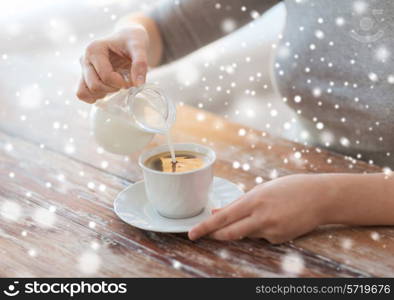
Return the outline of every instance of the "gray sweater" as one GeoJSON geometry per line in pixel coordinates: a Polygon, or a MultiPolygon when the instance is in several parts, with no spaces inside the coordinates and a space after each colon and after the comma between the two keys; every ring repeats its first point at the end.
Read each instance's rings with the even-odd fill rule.
{"type": "MultiPolygon", "coordinates": [[[[286,0],[287,17],[285,30],[278,46],[274,66],[274,80],[279,91],[287,104],[297,112],[301,123],[307,130],[312,144],[323,147],[384,166],[394,167],[394,121],[394,70],[393,65],[394,53],[391,53],[394,45],[394,0],[286,0]]],[[[163,64],[169,62],[185,55],[229,33],[225,24],[234,24],[239,28],[280,1],[271,0],[168,0],[160,3],[150,14],[157,23],[161,31],[165,47],[163,64]]]]}

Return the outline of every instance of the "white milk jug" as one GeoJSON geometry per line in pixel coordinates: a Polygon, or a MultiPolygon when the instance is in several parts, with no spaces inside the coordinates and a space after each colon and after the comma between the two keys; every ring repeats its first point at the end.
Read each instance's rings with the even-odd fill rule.
{"type": "Polygon", "coordinates": [[[144,85],[140,87],[121,90],[102,99],[97,101],[92,107],[90,115],[92,130],[98,144],[105,150],[112,153],[124,155],[128,155],[143,148],[151,141],[155,134],[167,134],[171,126],[175,120],[175,107],[172,101],[164,95],[160,89],[152,85],[144,85]]]}

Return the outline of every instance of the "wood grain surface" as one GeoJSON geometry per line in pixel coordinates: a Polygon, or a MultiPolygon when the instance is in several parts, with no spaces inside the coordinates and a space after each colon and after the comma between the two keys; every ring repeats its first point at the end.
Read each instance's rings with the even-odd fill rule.
{"type": "MultiPolygon", "coordinates": [[[[7,101],[4,106],[7,110],[6,120],[0,123],[0,200],[3,207],[18,207],[18,219],[12,220],[2,216],[0,235],[0,276],[63,276],[210,277],[255,277],[290,276],[283,268],[284,260],[289,257],[300,258],[304,266],[296,276],[353,277],[392,276],[394,272],[394,229],[385,227],[361,228],[325,227],[292,242],[276,246],[259,239],[225,242],[203,239],[196,242],[189,241],[185,234],[163,234],[140,230],[124,223],[113,213],[112,204],[117,193],[133,182],[141,179],[141,173],[136,163],[138,153],[125,158],[103,152],[91,137],[87,117],[72,118],[69,113],[60,113],[54,106],[46,112],[60,124],[69,124],[66,130],[48,130],[48,119],[32,115],[28,126],[20,125],[18,107],[7,101]]],[[[176,141],[201,143],[213,147],[218,155],[215,174],[235,182],[246,191],[256,185],[256,176],[266,181],[277,176],[298,173],[339,172],[377,172],[381,168],[320,149],[312,148],[270,136],[264,132],[253,130],[201,110],[184,106],[178,108],[178,120],[173,132],[176,141]],[[295,158],[294,152],[301,152],[301,158],[295,158]]],[[[164,138],[157,137],[149,147],[162,143],[164,138]]]]}
{"type": "MultiPolygon", "coordinates": [[[[0,62],[0,277],[50,276],[83,277],[274,277],[291,276],[314,277],[351,277],[394,276],[394,229],[390,227],[360,227],[326,226],[293,241],[280,245],[272,245],[261,239],[248,239],[231,242],[221,242],[205,238],[190,242],[185,234],[164,234],[140,230],[121,221],[113,212],[113,201],[118,193],[134,182],[142,179],[142,174],[136,162],[139,152],[127,157],[107,153],[96,143],[90,130],[89,113],[91,106],[75,99],[75,91],[80,75],[78,59],[87,43],[94,36],[97,23],[103,28],[110,28],[109,20],[102,18],[97,22],[85,22],[87,11],[91,17],[91,7],[83,4],[79,12],[83,16],[84,24],[71,23],[60,10],[52,15],[37,15],[21,23],[23,31],[17,36],[4,36],[0,62]],[[48,17],[76,30],[72,36],[61,34],[55,40],[46,38],[50,26],[48,17]],[[288,266],[296,272],[288,273],[288,266]],[[31,21],[37,23],[30,28],[31,21]]],[[[380,167],[324,150],[295,143],[229,121],[212,113],[187,106],[178,106],[177,121],[173,130],[174,140],[180,142],[195,142],[210,146],[216,151],[218,159],[215,168],[215,175],[229,179],[247,192],[259,182],[290,174],[330,172],[363,173],[382,171],[380,167]]],[[[4,32],[13,28],[14,18],[4,18],[4,32]]],[[[192,99],[173,99],[177,102],[193,100],[197,104],[202,96],[196,92],[192,99]]],[[[164,137],[156,137],[149,147],[164,143],[164,137]]],[[[225,94],[231,104],[235,94],[225,94]]],[[[178,80],[170,78],[178,89],[178,80]]],[[[212,104],[219,105],[212,96],[212,104]]],[[[98,5],[94,10],[103,11],[98,5]]],[[[236,86],[240,91],[246,87],[236,86]]]]}

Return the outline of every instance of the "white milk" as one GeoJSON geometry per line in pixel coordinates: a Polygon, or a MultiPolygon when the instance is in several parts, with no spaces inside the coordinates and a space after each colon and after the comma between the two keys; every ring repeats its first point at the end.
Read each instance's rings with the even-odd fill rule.
{"type": "Polygon", "coordinates": [[[109,152],[117,154],[128,155],[141,149],[149,143],[155,135],[151,133],[140,130],[135,123],[131,120],[115,114],[110,113],[99,107],[95,106],[92,111],[92,126],[94,134],[98,144],[104,149],[109,152]]]}
{"type": "Polygon", "coordinates": [[[171,159],[172,163],[176,163],[177,162],[176,159],[174,147],[171,139],[171,135],[170,130],[167,130],[166,134],[167,142],[170,152],[171,155],[171,159]]]}
{"type": "MultiPolygon", "coordinates": [[[[127,90],[123,90],[98,101],[91,110],[91,124],[94,135],[98,144],[107,151],[115,154],[128,155],[142,149],[151,141],[155,134],[144,130],[134,119],[127,110],[125,103],[125,99],[127,95],[127,90]]],[[[166,135],[173,161],[175,156],[170,138],[170,131],[161,112],[161,107],[146,97],[138,96],[134,105],[131,109],[138,122],[149,126],[149,127],[157,129],[158,133],[166,135]]]]}

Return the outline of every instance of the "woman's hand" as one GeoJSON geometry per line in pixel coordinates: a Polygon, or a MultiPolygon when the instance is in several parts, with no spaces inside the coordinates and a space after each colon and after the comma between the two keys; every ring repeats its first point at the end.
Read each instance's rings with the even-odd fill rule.
{"type": "Polygon", "coordinates": [[[220,240],[233,240],[245,237],[256,237],[263,238],[273,243],[280,243],[291,240],[312,230],[324,222],[325,210],[335,193],[328,191],[324,175],[290,175],[257,186],[238,200],[223,208],[216,211],[210,218],[193,228],[189,233],[189,238],[193,240],[205,235],[220,240]]]}
{"type": "Polygon", "coordinates": [[[144,83],[148,67],[147,51],[149,41],[148,34],[143,25],[135,24],[131,24],[108,37],[96,40],[89,44],[86,49],[84,54],[80,59],[82,74],[77,93],[77,97],[82,100],[89,103],[93,103],[98,99],[102,98],[109,93],[115,92],[122,88],[126,88],[132,86],[138,86],[144,83]],[[131,75],[128,81],[121,75],[120,71],[125,71],[131,75]]]}

